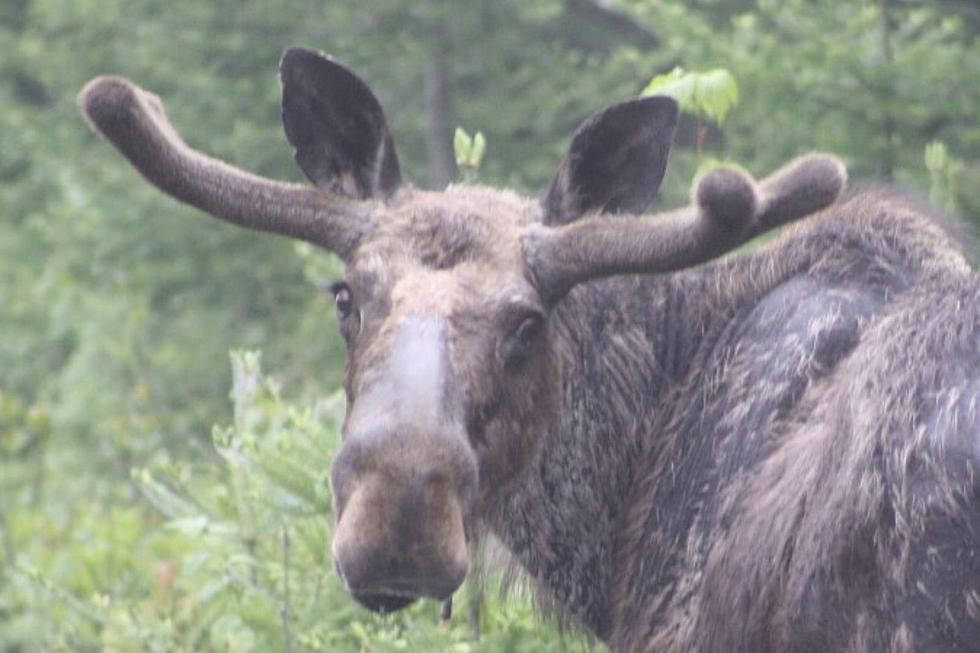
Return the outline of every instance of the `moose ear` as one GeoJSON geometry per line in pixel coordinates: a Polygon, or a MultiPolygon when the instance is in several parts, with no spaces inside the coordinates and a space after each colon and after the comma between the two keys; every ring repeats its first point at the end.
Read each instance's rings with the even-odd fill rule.
{"type": "Polygon", "coordinates": [[[552,225],[570,223],[591,210],[612,213],[641,213],[655,194],[663,178],[678,116],[678,106],[674,99],[663,96],[651,96],[614,105],[592,116],[578,128],[543,200],[544,222],[552,225]]]}
{"type": "Polygon", "coordinates": [[[282,118],[287,138],[295,150],[294,158],[305,174],[317,187],[358,199],[376,198],[387,199],[401,186],[401,173],[395,148],[380,103],[365,83],[349,70],[326,55],[299,48],[291,48],[285,52],[280,65],[282,88],[282,118]]]}

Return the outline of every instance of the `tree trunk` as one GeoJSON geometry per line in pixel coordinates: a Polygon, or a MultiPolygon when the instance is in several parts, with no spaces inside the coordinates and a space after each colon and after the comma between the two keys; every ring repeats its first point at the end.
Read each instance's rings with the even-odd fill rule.
{"type": "MultiPolygon", "coordinates": [[[[891,109],[893,90],[889,82],[889,87],[885,89],[886,99],[889,105],[885,112],[883,120],[883,135],[884,143],[882,153],[880,174],[882,178],[889,181],[893,179],[895,163],[895,134],[896,128],[894,116],[891,109]]],[[[889,6],[889,0],[879,0],[879,6],[881,33],[882,56],[887,70],[891,71],[894,61],[894,57],[891,40],[891,26],[889,6]]]]}
{"type": "Polygon", "coordinates": [[[429,184],[434,189],[441,190],[455,179],[456,173],[455,157],[452,144],[453,126],[449,70],[450,62],[448,53],[450,42],[446,21],[436,7],[439,3],[434,0],[429,0],[428,4],[432,12],[432,23],[430,28],[429,55],[425,65],[424,76],[426,102],[429,121],[428,149],[429,153],[429,184]]]}

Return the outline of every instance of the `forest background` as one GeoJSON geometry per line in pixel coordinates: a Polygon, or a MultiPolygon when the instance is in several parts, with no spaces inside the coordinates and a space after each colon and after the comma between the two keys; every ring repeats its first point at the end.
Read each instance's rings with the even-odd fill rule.
{"type": "Polygon", "coordinates": [[[759,176],[805,150],[827,150],[846,159],[853,186],[893,182],[960,218],[970,231],[980,224],[980,6],[971,0],[691,0],[683,3],[658,0],[374,0],[359,2],[236,0],[3,0],[0,4],[0,651],[576,651],[602,648],[581,635],[537,621],[521,591],[505,599],[474,581],[461,593],[452,622],[439,624],[437,605],[422,605],[395,617],[377,618],[355,606],[339,586],[329,558],[330,499],[325,480],[343,404],[338,392],[344,353],[324,284],[340,272],[334,258],[281,239],[250,234],[203,217],[154,191],[82,124],[74,99],[86,80],[103,72],[127,76],[162,96],[174,123],[190,144],[265,176],[301,181],[279,123],[278,57],[287,46],[300,45],[336,54],[367,80],[385,105],[404,168],[420,186],[439,187],[464,176],[534,194],[545,186],[575,126],[594,110],[642,92],[653,78],[676,70],[730,72],[719,88],[722,108],[688,103],[657,209],[684,203],[694,172],[715,160],[733,161],[759,176]],[[453,146],[455,127],[486,134],[487,147],[480,170],[457,169],[453,146]]]}

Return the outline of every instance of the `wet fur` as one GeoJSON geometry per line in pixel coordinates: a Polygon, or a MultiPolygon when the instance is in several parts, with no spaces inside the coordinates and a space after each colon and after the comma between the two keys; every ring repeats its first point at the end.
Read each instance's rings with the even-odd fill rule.
{"type": "Polygon", "coordinates": [[[564,355],[557,383],[564,389],[560,414],[529,474],[508,489],[489,522],[552,602],[620,651],[971,651],[979,637],[980,529],[974,474],[978,448],[978,284],[955,243],[941,226],[902,198],[882,191],[857,197],[816,216],[761,250],[700,269],[661,277],[624,277],[579,286],[555,310],[552,321],[564,355]]]}

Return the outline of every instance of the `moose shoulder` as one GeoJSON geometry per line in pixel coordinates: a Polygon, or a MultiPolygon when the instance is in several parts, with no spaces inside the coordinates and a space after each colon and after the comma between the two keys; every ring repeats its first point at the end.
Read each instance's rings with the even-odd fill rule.
{"type": "Polygon", "coordinates": [[[620,651],[968,651],[980,642],[980,505],[977,495],[980,286],[954,239],[927,212],[889,192],[865,194],[834,204],[844,184],[843,167],[830,155],[807,155],[757,184],[742,172],[720,168],[697,182],[691,206],[662,216],[638,217],[662,180],[677,114],[673,100],[652,96],[612,106],[581,125],[541,202],[509,192],[462,184],[434,194],[405,184],[380,103],[361,80],[329,57],[294,48],[282,58],[283,121],[298,163],[316,188],[265,180],[200,154],[180,141],[157,98],[122,78],[98,77],[79,98],[87,118],[148,180],[176,198],[241,226],[311,241],[341,256],[347,273],[334,287],[339,325],[348,345],[344,440],[331,469],[337,524],[332,547],[337,570],[354,598],[372,610],[393,611],[421,597],[448,599],[468,573],[470,546],[489,529],[507,546],[546,600],[620,651]],[[760,250],[711,262],[763,231],[812,215],[760,250]]]}

